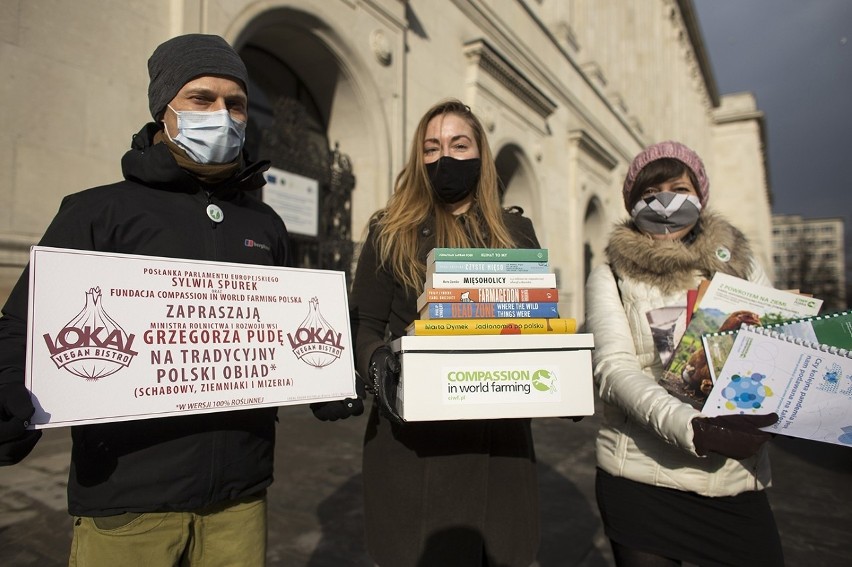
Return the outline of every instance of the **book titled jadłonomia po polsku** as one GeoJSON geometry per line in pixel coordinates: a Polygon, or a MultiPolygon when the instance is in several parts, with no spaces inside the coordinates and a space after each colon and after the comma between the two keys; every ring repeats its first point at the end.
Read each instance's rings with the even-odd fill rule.
{"type": "Polygon", "coordinates": [[[420,336],[439,335],[499,335],[522,334],[571,334],[576,332],[576,320],[572,318],[487,318],[483,319],[451,319],[429,320],[415,320],[406,330],[408,335],[420,336]]]}

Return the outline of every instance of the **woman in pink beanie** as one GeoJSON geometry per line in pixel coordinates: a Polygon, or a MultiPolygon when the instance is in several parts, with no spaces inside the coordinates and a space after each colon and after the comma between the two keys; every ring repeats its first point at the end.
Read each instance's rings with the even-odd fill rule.
{"type": "Polygon", "coordinates": [[[667,141],[647,147],[632,162],[623,185],[624,204],[631,218],[614,228],[606,250],[607,262],[591,271],[586,287],[586,323],[595,336],[594,375],[604,407],[604,422],[596,440],[598,506],[618,566],[639,567],[680,565],[683,561],[699,565],[783,565],[783,555],[774,517],[763,489],[771,483],[766,444],[771,435],[759,429],[777,421],[777,415],[704,417],[698,409],[669,393],[659,382],[664,369],[646,314],[660,308],[683,305],[687,292],[718,271],[769,286],[768,278],[756,262],[745,236],[721,217],[707,209],[710,184],[701,158],[692,150],[679,142],[667,141]]]}

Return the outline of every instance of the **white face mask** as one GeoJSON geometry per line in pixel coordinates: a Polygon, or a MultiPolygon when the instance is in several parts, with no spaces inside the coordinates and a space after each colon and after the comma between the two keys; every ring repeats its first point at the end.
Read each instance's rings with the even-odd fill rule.
{"type": "Polygon", "coordinates": [[[168,108],[172,110],[177,116],[177,135],[172,137],[167,128],[163,129],[171,140],[188,154],[191,159],[201,164],[215,164],[230,163],[238,157],[244,143],[246,123],[232,118],[228,110],[224,109],[216,111],[175,111],[169,104],[168,108]]]}

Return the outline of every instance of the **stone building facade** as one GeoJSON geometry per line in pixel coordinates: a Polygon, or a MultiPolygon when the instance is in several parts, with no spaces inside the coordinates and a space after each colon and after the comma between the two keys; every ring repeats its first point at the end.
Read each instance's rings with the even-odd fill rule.
{"type": "MultiPolygon", "coordinates": [[[[748,233],[766,267],[771,270],[770,217],[762,116],[749,94],[719,97],[691,0],[153,0],[142,2],[3,0],[0,15],[0,70],[5,101],[0,113],[6,135],[0,141],[0,297],[5,297],[27,259],[28,247],[36,242],[56,211],[63,195],[120,178],[119,161],[133,134],[148,120],[146,59],[157,44],[175,35],[193,32],[220,34],[236,47],[248,65],[252,77],[249,144],[282,169],[300,169],[303,175],[332,179],[343,170],[352,190],[338,201],[347,227],[343,239],[360,240],[369,215],[385,203],[405,158],[416,122],[428,106],[445,97],[461,98],[483,118],[505,188],[505,204],[522,206],[533,221],[559,278],[561,314],[582,319],[584,277],[600,261],[611,224],[624,217],[620,187],[630,160],[647,144],[666,139],[680,139],[704,156],[711,180],[712,207],[728,215],[748,233]]],[[[309,242],[304,255],[318,253],[309,242]]]]}

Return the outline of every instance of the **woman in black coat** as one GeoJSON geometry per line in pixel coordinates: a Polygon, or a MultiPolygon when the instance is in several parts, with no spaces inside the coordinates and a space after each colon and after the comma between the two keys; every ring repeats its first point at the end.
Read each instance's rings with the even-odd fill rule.
{"type": "Polygon", "coordinates": [[[529,419],[477,420],[433,422],[403,422],[395,416],[392,398],[399,365],[387,343],[405,333],[405,328],[417,318],[416,299],[423,290],[426,254],[436,247],[539,248],[532,224],[517,208],[502,208],[494,160],[482,126],[467,106],[454,99],[434,105],[419,121],[406,166],[398,176],[394,193],[385,208],[374,215],[359,259],[350,300],[356,366],[376,395],[365,436],[363,469],[368,550],[381,567],[476,566],[526,567],[534,561],[539,541],[539,514],[534,452],[529,419]]]}

